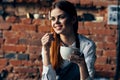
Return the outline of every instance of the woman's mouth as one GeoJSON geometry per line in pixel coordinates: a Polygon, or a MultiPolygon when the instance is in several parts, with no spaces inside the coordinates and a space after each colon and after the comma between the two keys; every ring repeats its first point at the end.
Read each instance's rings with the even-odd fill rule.
{"type": "Polygon", "coordinates": [[[55,29],[57,30],[61,30],[62,28],[62,26],[56,26],[55,29]]]}

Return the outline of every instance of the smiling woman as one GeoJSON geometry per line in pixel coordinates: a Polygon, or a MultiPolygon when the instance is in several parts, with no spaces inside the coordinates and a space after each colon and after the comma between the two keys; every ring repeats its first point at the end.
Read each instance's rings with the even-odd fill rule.
{"type": "Polygon", "coordinates": [[[43,65],[42,80],[92,80],[92,79],[94,76],[94,64],[96,59],[95,50],[96,52],[96,47],[95,43],[91,40],[82,35],[77,33],[78,27],[78,22],[76,10],[73,4],[67,1],[58,1],[53,4],[50,12],[51,26],[51,33],[47,33],[41,38],[42,46],[42,55],[43,65]],[[65,58],[67,54],[70,56],[65,59],[65,58]],[[66,47],[66,49],[61,49],[64,47],[66,47]],[[77,51],[74,50],[77,49],[77,51]],[[67,52],[68,52],[70,53],[66,53],[67,52]],[[66,55],[63,55],[64,54],[66,55]]]}

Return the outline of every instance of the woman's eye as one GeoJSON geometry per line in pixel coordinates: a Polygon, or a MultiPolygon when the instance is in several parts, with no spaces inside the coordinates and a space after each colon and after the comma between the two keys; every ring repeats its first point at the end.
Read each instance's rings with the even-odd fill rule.
{"type": "Polygon", "coordinates": [[[49,19],[53,21],[55,20],[55,17],[53,17],[51,18],[49,19]]]}
{"type": "Polygon", "coordinates": [[[56,17],[51,17],[50,20],[53,21],[58,20],[56,19],[60,20],[58,19],[63,19],[67,17],[66,15],[60,15],[56,17]]]}
{"type": "Polygon", "coordinates": [[[60,15],[59,18],[63,19],[67,16],[64,15],[60,15]]]}

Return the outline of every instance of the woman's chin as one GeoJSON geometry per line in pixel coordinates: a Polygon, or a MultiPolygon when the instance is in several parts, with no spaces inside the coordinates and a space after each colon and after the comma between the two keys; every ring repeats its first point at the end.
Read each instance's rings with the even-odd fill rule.
{"type": "Polygon", "coordinates": [[[63,32],[60,31],[56,31],[57,34],[61,34],[63,32]]]}

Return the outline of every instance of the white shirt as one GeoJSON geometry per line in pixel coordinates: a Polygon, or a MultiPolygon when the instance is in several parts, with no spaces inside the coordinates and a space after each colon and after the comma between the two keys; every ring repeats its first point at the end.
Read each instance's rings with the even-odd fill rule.
{"type": "MultiPolygon", "coordinates": [[[[86,36],[79,35],[78,38],[79,36],[80,46],[80,52],[82,52],[84,54],[85,60],[88,70],[90,77],[93,78],[94,76],[94,65],[96,58],[95,51],[96,53],[96,47],[95,43],[91,40],[85,37],[86,36]]],[[[42,80],[57,80],[57,77],[55,71],[52,67],[51,65],[45,66],[43,65],[42,80]]],[[[61,68],[63,68],[68,65],[69,65],[70,61],[66,61],[66,59],[61,66],[61,68]]],[[[43,53],[44,53],[42,49],[42,59],[44,59],[43,53]]],[[[72,45],[73,46],[75,46],[74,42],[72,45]]],[[[87,80],[90,80],[90,78],[87,78],[87,80]]]]}

